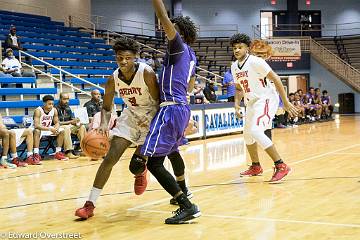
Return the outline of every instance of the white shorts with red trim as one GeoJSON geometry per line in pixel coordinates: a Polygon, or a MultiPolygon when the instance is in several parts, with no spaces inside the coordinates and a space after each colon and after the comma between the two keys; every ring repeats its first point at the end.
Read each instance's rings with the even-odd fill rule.
{"type": "Polygon", "coordinates": [[[244,129],[244,137],[246,145],[250,145],[256,142],[264,149],[268,148],[272,145],[272,141],[264,134],[264,131],[272,128],[272,121],[278,108],[279,104],[279,96],[276,94],[272,94],[267,97],[261,98],[256,100],[252,102],[249,102],[246,108],[245,124],[244,129]]]}

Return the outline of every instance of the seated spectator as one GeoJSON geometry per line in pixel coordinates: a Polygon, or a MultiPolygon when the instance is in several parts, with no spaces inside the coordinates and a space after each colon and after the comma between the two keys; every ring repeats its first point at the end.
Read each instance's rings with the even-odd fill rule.
{"type": "MultiPolygon", "coordinates": [[[[11,159],[10,159],[9,163],[14,164],[18,167],[24,167],[28,165],[33,163],[33,132],[32,128],[18,128],[14,129],[8,130],[9,138],[9,143],[11,159]],[[17,156],[17,148],[21,145],[24,140],[26,140],[27,150],[27,157],[25,162],[17,156]]],[[[0,115],[0,125],[3,129],[6,125],[4,125],[9,123],[8,120],[9,120],[13,121],[10,123],[16,125],[15,121],[11,118],[2,118],[1,113],[0,115]]]]}
{"type": "Polygon", "coordinates": [[[21,45],[20,38],[16,33],[16,28],[13,24],[10,28],[10,32],[7,36],[5,40],[5,48],[9,48],[13,50],[24,50],[21,45]]]}
{"type": "MultiPolygon", "coordinates": [[[[19,50],[26,51],[27,49],[22,47],[20,40],[20,37],[17,35],[16,28],[13,24],[10,28],[10,32],[7,36],[5,40],[5,49],[10,48],[14,50],[19,50]]],[[[29,56],[25,55],[25,60],[31,64],[31,59],[29,56]]]]}
{"type": "Polygon", "coordinates": [[[154,65],[155,66],[154,70],[158,77],[158,79],[160,75],[162,70],[162,66],[163,58],[161,53],[153,53],[154,65]]]}
{"type": "Polygon", "coordinates": [[[39,151],[40,140],[42,136],[56,136],[57,140],[57,145],[55,155],[55,159],[60,160],[66,160],[70,159],[61,152],[63,144],[66,151],[72,151],[71,146],[71,134],[69,129],[60,128],[60,126],[57,109],[54,106],[54,99],[51,95],[47,95],[43,97],[43,101],[44,105],[35,109],[34,114],[34,162],[41,165],[41,157],[39,151]]]}
{"type": "Polygon", "coordinates": [[[29,72],[23,71],[21,64],[18,59],[16,59],[11,48],[7,48],[9,49],[6,49],[6,55],[7,57],[3,60],[2,64],[6,74],[10,74],[14,77],[35,77],[35,73],[33,72],[29,72]]]}
{"type": "MultiPolygon", "coordinates": [[[[288,114],[287,117],[288,115],[288,119],[291,124],[296,124],[298,122],[298,118],[297,116],[293,117],[288,114]]],[[[290,93],[288,99],[289,97],[289,102],[293,104],[294,106],[295,100],[295,95],[294,93],[290,93]]]]}
{"type": "Polygon", "coordinates": [[[141,50],[139,58],[138,57],[137,62],[142,63],[147,63],[146,54],[143,50],[142,52],[141,50]]]}
{"type": "Polygon", "coordinates": [[[190,97],[191,101],[189,102],[192,104],[203,104],[204,102],[203,88],[198,80],[196,82],[195,80],[194,88],[192,92],[193,96],[190,97]]]}
{"type": "Polygon", "coordinates": [[[316,109],[317,119],[318,120],[320,120],[322,116],[323,108],[321,100],[321,93],[319,88],[316,88],[315,91],[315,96],[314,101],[316,109]]]}
{"type": "Polygon", "coordinates": [[[303,101],[304,93],[303,95],[303,90],[302,89],[298,89],[297,92],[299,95],[301,101],[303,101]]]}
{"type": "Polygon", "coordinates": [[[0,136],[2,147],[2,153],[0,161],[0,168],[9,168],[13,169],[17,167],[15,164],[9,163],[7,158],[10,144],[10,134],[9,130],[7,130],[6,126],[1,122],[3,122],[1,118],[0,127],[0,136]]]}
{"type": "Polygon", "coordinates": [[[155,69],[155,56],[153,52],[152,56],[147,55],[149,56],[146,58],[146,64],[150,66],[154,71],[155,72],[156,72],[155,69]]]}
{"type": "Polygon", "coordinates": [[[207,82],[206,86],[203,91],[204,95],[208,102],[209,101],[211,103],[215,103],[217,101],[217,97],[215,92],[214,83],[212,82],[208,83],[207,82]]]}
{"type": "Polygon", "coordinates": [[[330,95],[329,97],[328,94],[327,90],[324,90],[322,93],[321,100],[323,108],[327,118],[331,118],[332,116],[333,111],[334,109],[332,104],[331,103],[330,95]]]}
{"type": "Polygon", "coordinates": [[[227,88],[227,96],[228,102],[234,102],[235,90],[235,86],[232,74],[230,69],[224,74],[223,85],[223,86],[227,88]]]}
{"type": "Polygon", "coordinates": [[[305,107],[305,111],[307,116],[311,121],[315,121],[317,119],[315,118],[318,114],[318,107],[315,103],[315,90],[313,87],[309,87],[309,92],[305,95],[303,97],[305,107]]]}
{"type": "Polygon", "coordinates": [[[301,100],[300,94],[297,92],[295,92],[294,97],[294,101],[293,105],[298,109],[298,114],[299,120],[302,124],[305,120],[305,109],[303,104],[301,100]]]}
{"type": "MultiPolygon", "coordinates": [[[[86,131],[86,130],[85,126],[80,124],[80,119],[76,118],[73,118],[73,113],[69,105],[69,94],[65,93],[60,93],[60,97],[58,105],[56,107],[58,113],[60,124],[61,127],[65,128],[69,128],[72,135],[76,135],[81,143],[81,142],[85,135],[86,131]]],[[[69,153],[69,158],[75,158],[75,153],[73,153],[75,152],[69,153]]],[[[73,149],[72,142],[70,142],[69,145],[69,149],[73,149]]]]}
{"type": "Polygon", "coordinates": [[[91,96],[92,96],[91,100],[90,100],[84,104],[84,107],[86,107],[90,122],[96,113],[101,111],[102,105],[100,102],[101,98],[101,95],[99,90],[98,89],[94,89],[93,91],[92,89],[91,96]]]}

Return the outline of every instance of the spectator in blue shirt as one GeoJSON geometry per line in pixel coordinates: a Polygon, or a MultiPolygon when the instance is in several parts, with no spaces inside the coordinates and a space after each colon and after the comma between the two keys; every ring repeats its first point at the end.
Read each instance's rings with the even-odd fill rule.
{"type": "Polygon", "coordinates": [[[235,88],[235,86],[232,74],[230,69],[224,74],[223,85],[225,87],[227,87],[227,94],[228,102],[234,102],[235,88]]]}

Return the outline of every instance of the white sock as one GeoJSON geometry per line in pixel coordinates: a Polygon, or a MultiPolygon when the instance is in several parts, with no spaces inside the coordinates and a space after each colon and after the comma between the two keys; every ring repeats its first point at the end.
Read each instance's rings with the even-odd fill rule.
{"type": "Polygon", "coordinates": [[[61,152],[62,148],[60,147],[56,147],[56,153],[59,152],[61,152]]]}
{"type": "Polygon", "coordinates": [[[34,148],[33,151],[34,149],[34,154],[39,154],[39,148],[34,148]]]}
{"type": "Polygon", "coordinates": [[[100,195],[102,190],[103,189],[99,189],[95,187],[92,187],[89,197],[89,199],[88,200],[92,202],[95,206],[95,203],[100,195]]]}
{"type": "Polygon", "coordinates": [[[7,156],[3,156],[2,155],[1,160],[7,160],[7,156]]]}
{"type": "Polygon", "coordinates": [[[27,157],[29,157],[33,155],[33,152],[27,152],[27,157]]]}
{"type": "Polygon", "coordinates": [[[12,159],[17,158],[18,157],[17,152],[16,153],[12,153],[10,154],[12,159]]]}

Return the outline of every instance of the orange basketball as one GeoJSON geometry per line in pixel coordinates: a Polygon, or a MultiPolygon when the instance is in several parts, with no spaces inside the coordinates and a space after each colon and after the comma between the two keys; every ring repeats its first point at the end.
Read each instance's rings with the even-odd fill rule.
{"type": "Polygon", "coordinates": [[[81,147],[86,156],[93,158],[100,158],[106,155],[110,147],[109,139],[101,134],[96,132],[97,131],[89,131],[85,136],[81,143],[81,147]]]}

